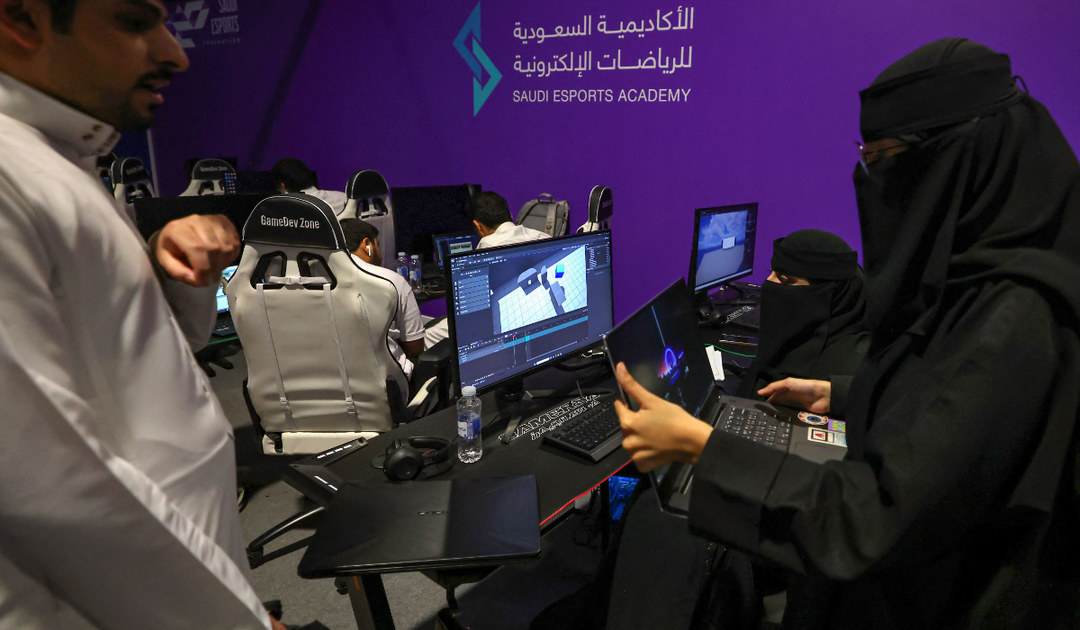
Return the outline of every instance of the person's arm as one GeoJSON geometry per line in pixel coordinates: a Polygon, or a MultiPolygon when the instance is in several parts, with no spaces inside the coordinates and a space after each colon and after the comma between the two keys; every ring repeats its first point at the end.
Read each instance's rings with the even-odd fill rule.
{"type": "MultiPolygon", "coordinates": [[[[1080,353],[1075,340],[1060,335],[1046,302],[1032,291],[1014,289],[1002,300],[984,295],[950,324],[950,333],[919,355],[909,354],[875,398],[877,411],[868,432],[851,442],[853,425],[849,422],[849,446],[859,449],[859,458],[817,464],[717,431],[710,438],[696,465],[690,512],[691,530],[800,570],[808,562],[831,579],[852,579],[883,565],[917,565],[965,542],[987,517],[1002,511],[1018,483],[1022,484],[1034,453],[1055,448],[1053,442],[1040,442],[1047,433],[1064,434],[1051,425],[1075,422],[1075,409],[1047,409],[1056,383],[1080,380],[1076,360],[1080,353]],[[1027,366],[1021,375],[1014,367],[1027,366]]],[[[1057,470],[1040,474],[1040,491],[1054,493],[1057,470]]]]}
{"type": "Polygon", "coordinates": [[[399,332],[399,337],[398,341],[406,355],[409,359],[414,360],[425,350],[425,338],[426,332],[421,314],[415,297],[410,289],[403,294],[399,292],[398,328],[399,332]]]}
{"type": "Polygon", "coordinates": [[[209,338],[216,319],[214,304],[217,283],[224,268],[234,262],[239,252],[240,241],[234,225],[223,215],[191,215],[168,223],[149,239],[150,258],[157,271],[163,291],[186,338],[193,349],[201,348],[209,338]]]}
{"type": "Polygon", "coordinates": [[[269,619],[247,580],[246,573],[219,545],[180,513],[158,485],[107,446],[111,420],[78,392],[87,381],[78,377],[71,350],[74,343],[51,290],[52,267],[47,246],[8,190],[0,190],[0,264],[8,271],[0,285],[0,378],[4,391],[4,440],[0,440],[0,554],[48,591],[102,628],[223,628],[251,630],[269,628],[269,619]]]}
{"type": "Polygon", "coordinates": [[[813,413],[826,414],[832,409],[831,398],[832,394],[830,381],[805,379],[792,377],[788,377],[779,381],[775,381],[758,390],[758,395],[763,397],[768,401],[792,407],[800,408],[813,413]]]}

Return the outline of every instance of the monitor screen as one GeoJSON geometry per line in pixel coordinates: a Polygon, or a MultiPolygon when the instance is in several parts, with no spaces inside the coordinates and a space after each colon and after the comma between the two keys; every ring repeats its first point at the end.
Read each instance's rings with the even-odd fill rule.
{"type": "Polygon", "coordinates": [[[453,256],[447,262],[450,289],[447,308],[461,386],[473,385],[480,391],[490,388],[596,344],[613,325],[611,232],[602,231],[481,250],[453,256]]]}
{"type": "Polygon", "coordinates": [[[433,236],[434,247],[433,252],[434,262],[441,267],[446,259],[451,255],[475,250],[480,237],[473,231],[449,234],[438,234],[433,236]]]}
{"type": "Polygon", "coordinates": [[[228,312],[229,308],[226,294],[225,293],[225,287],[237,269],[237,265],[233,265],[225,268],[222,272],[222,279],[219,283],[216,295],[216,300],[217,310],[219,314],[228,312]]]}
{"type": "Polygon", "coordinates": [[[695,293],[701,292],[752,273],[753,265],[758,207],[757,203],[742,204],[696,209],[689,277],[689,283],[695,293]]]}
{"type": "Polygon", "coordinates": [[[394,216],[394,236],[397,250],[421,256],[422,260],[431,260],[433,245],[430,234],[465,232],[474,229],[471,217],[466,210],[466,202],[479,190],[479,186],[466,184],[448,186],[393,187],[390,192],[394,216]]]}
{"type": "Polygon", "coordinates": [[[211,195],[170,198],[151,197],[133,200],[138,230],[146,239],[172,220],[195,214],[224,214],[232,221],[238,231],[242,231],[245,222],[256,204],[269,195],[261,194],[230,194],[226,195],[211,195]]]}

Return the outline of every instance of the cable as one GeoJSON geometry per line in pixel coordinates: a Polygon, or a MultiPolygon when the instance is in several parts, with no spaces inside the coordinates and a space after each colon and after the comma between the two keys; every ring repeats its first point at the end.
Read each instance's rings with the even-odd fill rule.
{"type": "Polygon", "coordinates": [[[733,351],[714,344],[709,343],[710,344],[705,344],[715,348],[720,351],[746,358],[750,358],[752,359],[756,358],[756,355],[745,354],[733,351]]]}

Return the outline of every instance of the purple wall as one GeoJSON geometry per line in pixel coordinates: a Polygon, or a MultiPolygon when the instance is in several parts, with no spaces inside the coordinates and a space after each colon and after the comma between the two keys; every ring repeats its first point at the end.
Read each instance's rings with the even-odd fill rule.
{"type": "MultiPolygon", "coordinates": [[[[814,227],[835,231],[857,247],[859,239],[851,177],[858,134],[858,93],[889,63],[922,43],[944,36],[967,36],[1008,54],[1033,95],[1047,106],[1075,147],[1080,145],[1080,86],[1074,78],[1080,65],[1080,5],[1073,0],[911,0],[882,3],[848,0],[699,3],[693,6],[692,29],[682,4],[635,0],[530,2],[481,0],[481,37],[466,36],[467,48],[476,40],[502,77],[474,117],[473,72],[452,43],[477,5],[476,0],[331,2],[282,0],[242,3],[231,13],[214,0],[201,27],[182,31],[191,41],[192,70],[176,79],[153,134],[161,192],[176,195],[186,184],[181,164],[189,156],[237,156],[243,169],[266,169],[282,156],[299,156],[319,171],[323,188],[340,188],[353,170],[375,167],[393,187],[476,182],[507,197],[514,212],[529,198],[546,191],[570,202],[573,229],[584,221],[589,190],[597,183],[612,187],[615,199],[616,317],[622,318],[673,279],[687,273],[694,207],[760,201],[759,246],[754,281],[766,276],[772,240],[795,229],[814,227]],[[619,102],[621,89],[690,90],[680,102],[619,102]],[[612,90],[612,102],[554,103],[555,90],[612,90]],[[600,32],[633,22],[649,31],[641,35],[600,32]],[[522,72],[539,60],[558,68],[548,76],[522,72]],[[515,93],[546,93],[547,102],[515,102],[515,93]],[[669,69],[629,68],[651,55],[669,69]],[[587,52],[581,73],[563,71],[557,57],[576,67],[587,52]],[[624,68],[600,69],[618,55],[624,68]],[[549,37],[561,25],[575,36],[549,37]]],[[[199,25],[189,11],[187,27],[199,25]]]]}

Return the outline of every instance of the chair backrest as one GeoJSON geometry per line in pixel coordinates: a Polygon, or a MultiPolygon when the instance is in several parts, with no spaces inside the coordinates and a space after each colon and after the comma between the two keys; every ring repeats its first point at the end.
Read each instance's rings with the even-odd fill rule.
{"type": "Polygon", "coordinates": [[[365,169],[354,172],[348,179],[345,189],[347,202],[338,219],[355,218],[362,219],[375,227],[379,232],[379,247],[383,255],[383,266],[392,269],[396,268],[396,251],[394,216],[389,187],[384,177],[373,169],[365,169]]]}
{"type": "Polygon", "coordinates": [[[598,231],[610,229],[610,224],[613,211],[613,196],[610,188],[602,185],[595,185],[590,193],[587,222],[577,229],[577,233],[598,231]]]}
{"type": "Polygon", "coordinates": [[[568,233],[569,206],[567,201],[556,201],[553,195],[544,193],[524,204],[518,213],[515,223],[533,229],[544,232],[551,236],[561,236],[568,233]]]}
{"type": "Polygon", "coordinates": [[[255,206],[243,229],[243,253],[226,291],[235,329],[246,355],[248,367],[248,395],[263,429],[267,433],[385,431],[393,426],[408,394],[408,383],[401,368],[389,352],[387,332],[397,308],[398,293],[390,281],[362,270],[347,250],[342,229],[328,203],[303,194],[283,194],[265,198],[255,206]]]}
{"type": "Polygon", "coordinates": [[[107,191],[111,194],[114,192],[113,190],[111,169],[112,165],[118,159],[115,153],[111,152],[107,154],[98,156],[96,160],[96,168],[99,176],[107,191]]]}
{"type": "Polygon", "coordinates": [[[190,196],[237,194],[237,174],[235,168],[227,161],[216,158],[206,158],[199,160],[192,166],[189,185],[179,196],[183,197],[190,196]]]}
{"type": "Polygon", "coordinates": [[[110,176],[113,186],[113,195],[116,200],[122,202],[129,216],[134,219],[135,215],[133,203],[137,199],[156,197],[149,173],[139,158],[129,157],[115,160],[110,167],[110,176]]]}

